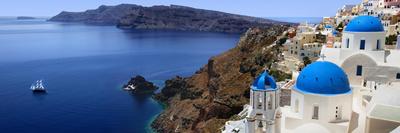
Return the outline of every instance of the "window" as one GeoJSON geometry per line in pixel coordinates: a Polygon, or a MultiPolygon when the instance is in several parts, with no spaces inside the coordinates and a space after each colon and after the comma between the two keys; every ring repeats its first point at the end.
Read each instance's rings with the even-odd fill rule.
{"type": "Polygon", "coordinates": [[[273,97],[271,93],[270,96],[268,98],[268,109],[271,110],[272,108],[272,103],[273,105],[272,101],[272,97],[273,97]]]}
{"type": "Polygon", "coordinates": [[[361,65],[357,65],[356,72],[356,76],[362,76],[362,66],[361,65]]]}
{"type": "Polygon", "coordinates": [[[379,50],[380,48],[380,40],[377,40],[377,42],[376,49],[379,50]]]}
{"type": "Polygon", "coordinates": [[[318,120],[319,112],[319,107],[318,106],[314,106],[313,108],[313,112],[312,119],[318,120]]]}
{"type": "Polygon", "coordinates": [[[258,125],[259,128],[262,128],[263,126],[263,124],[261,120],[258,125]]]}
{"type": "Polygon", "coordinates": [[[348,37],[346,40],[346,48],[349,48],[350,39],[348,37]]]}
{"type": "Polygon", "coordinates": [[[397,73],[396,78],[396,79],[400,79],[400,73],[397,73]]]}
{"type": "Polygon", "coordinates": [[[361,40],[360,43],[360,50],[365,50],[365,40],[361,40]]]}
{"type": "Polygon", "coordinates": [[[342,118],[342,107],[340,106],[336,106],[336,112],[335,116],[336,120],[341,120],[342,118]]]}

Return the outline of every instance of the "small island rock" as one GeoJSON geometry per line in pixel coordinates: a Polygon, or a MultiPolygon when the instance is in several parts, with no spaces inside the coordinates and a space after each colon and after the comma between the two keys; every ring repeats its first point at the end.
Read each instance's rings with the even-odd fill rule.
{"type": "Polygon", "coordinates": [[[156,89],[157,91],[158,87],[153,84],[153,83],[146,80],[143,76],[138,75],[134,77],[127,83],[127,84],[123,86],[124,90],[130,91],[134,93],[143,94],[153,94],[156,89]]]}

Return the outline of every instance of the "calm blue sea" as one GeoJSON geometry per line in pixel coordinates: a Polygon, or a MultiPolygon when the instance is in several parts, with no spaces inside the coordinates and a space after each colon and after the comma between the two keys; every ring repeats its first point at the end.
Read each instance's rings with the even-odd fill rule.
{"type": "Polygon", "coordinates": [[[194,32],[148,31],[123,31],[111,26],[90,26],[79,24],[74,24],[47,22],[43,19],[29,20],[16,20],[12,18],[0,18],[0,133],[107,133],[111,132],[120,133],[136,133],[145,132],[149,122],[156,115],[162,111],[162,107],[155,101],[148,97],[134,96],[122,90],[121,86],[132,76],[139,74],[160,85],[166,80],[176,75],[187,76],[193,73],[206,63],[210,57],[234,47],[239,38],[238,34],[229,34],[194,32]],[[28,87],[37,79],[43,79],[48,91],[47,95],[34,95],[28,87]]]}
{"type": "Polygon", "coordinates": [[[321,17],[266,17],[269,19],[285,22],[298,23],[302,23],[307,22],[311,24],[318,24],[324,19],[321,17]]]}

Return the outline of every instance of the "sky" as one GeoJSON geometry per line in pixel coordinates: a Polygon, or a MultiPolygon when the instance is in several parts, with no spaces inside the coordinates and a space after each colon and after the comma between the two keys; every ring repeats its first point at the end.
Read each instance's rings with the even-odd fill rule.
{"type": "Polygon", "coordinates": [[[145,6],[160,5],[168,5],[173,4],[220,11],[237,14],[259,17],[314,17],[333,16],[339,8],[346,4],[358,4],[363,0],[1,0],[0,9],[0,16],[53,16],[62,11],[84,11],[88,9],[94,9],[101,5],[115,5],[123,3],[136,4],[145,6]]]}

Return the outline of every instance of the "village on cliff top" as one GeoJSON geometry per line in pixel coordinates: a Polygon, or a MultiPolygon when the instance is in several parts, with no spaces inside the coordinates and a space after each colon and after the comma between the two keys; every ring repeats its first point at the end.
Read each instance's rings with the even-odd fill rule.
{"type": "Polygon", "coordinates": [[[276,82],[267,70],[260,74],[250,86],[250,103],[244,106],[243,111],[238,114],[238,119],[229,121],[220,129],[224,133],[334,133],[400,133],[400,42],[398,34],[400,30],[400,0],[363,0],[359,5],[345,5],[338,11],[334,17],[324,17],[320,24],[313,24],[303,23],[296,27],[290,29],[284,33],[286,41],[282,44],[285,50],[282,54],[284,61],[273,64],[273,68],[292,73],[292,78],[282,82],[276,82]],[[289,99],[283,99],[283,92],[289,92],[289,99]],[[285,103],[280,100],[287,100],[285,103]]]}

